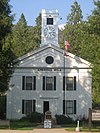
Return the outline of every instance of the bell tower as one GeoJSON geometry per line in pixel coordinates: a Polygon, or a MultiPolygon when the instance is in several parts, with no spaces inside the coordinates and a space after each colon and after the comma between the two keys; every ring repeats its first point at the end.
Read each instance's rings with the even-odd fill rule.
{"type": "Polygon", "coordinates": [[[59,15],[57,10],[48,10],[42,9],[42,26],[41,39],[41,43],[40,47],[46,45],[50,44],[53,45],[58,46],[59,48],[58,39],[58,17],[59,15]]]}

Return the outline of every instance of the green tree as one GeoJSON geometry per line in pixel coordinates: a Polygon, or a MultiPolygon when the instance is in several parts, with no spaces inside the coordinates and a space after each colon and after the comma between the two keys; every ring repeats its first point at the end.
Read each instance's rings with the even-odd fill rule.
{"type": "Polygon", "coordinates": [[[68,40],[70,44],[70,47],[69,52],[70,52],[88,61],[92,64],[93,67],[92,72],[92,80],[93,78],[92,87],[93,85],[92,90],[93,104],[94,106],[99,105],[100,107],[100,1],[96,0],[95,2],[94,0],[95,8],[90,16],[89,16],[87,21],[82,21],[81,16],[79,20],[78,18],[76,22],[76,18],[78,17],[72,17],[76,15],[73,12],[78,9],[73,8],[71,8],[76,10],[70,10],[73,11],[69,15],[67,19],[68,19],[68,22],[66,23],[65,30],[63,32],[63,37],[62,44],[64,47],[64,40],[68,40]]]}
{"type": "Polygon", "coordinates": [[[38,46],[40,45],[41,41],[41,27],[42,23],[41,14],[39,14],[39,15],[36,19],[36,26],[34,28],[34,38],[38,46]]]}
{"type": "Polygon", "coordinates": [[[93,105],[96,106],[96,105],[100,106],[100,2],[99,0],[95,0],[94,2],[95,8],[93,11],[91,16],[89,16],[88,21],[88,31],[92,39],[91,38],[92,42],[91,40],[92,48],[92,52],[91,56],[92,60],[91,61],[93,65],[93,69],[92,73],[93,77],[93,88],[92,92],[93,96],[92,94],[93,98],[93,105]]]}
{"type": "Polygon", "coordinates": [[[9,2],[8,4],[9,0],[0,0],[0,51],[2,51],[2,47],[3,45],[4,39],[8,34],[11,30],[12,22],[13,17],[9,14],[11,13],[9,2]]]}
{"type": "Polygon", "coordinates": [[[14,25],[12,33],[12,47],[14,52],[16,56],[17,57],[18,57],[26,53],[27,52],[28,42],[27,37],[28,39],[28,31],[27,24],[24,14],[22,13],[20,18],[17,24],[15,25],[14,25]]]}
{"type": "Polygon", "coordinates": [[[28,41],[29,40],[30,40],[29,45],[30,43],[30,48],[29,46],[28,51],[34,50],[38,48],[40,46],[41,40],[41,14],[39,14],[39,15],[36,19],[36,25],[34,27],[30,26],[32,27],[28,27],[29,31],[28,41]]]}
{"type": "Polygon", "coordinates": [[[88,21],[89,25],[89,29],[88,30],[90,34],[99,35],[100,35],[100,1],[94,1],[95,9],[93,11],[91,16],[89,16],[88,21]]]}
{"type": "Polygon", "coordinates": [[[100,16],[100,1],[98,0],[94,0],[94,4],[96,8],[94,9],[92,13],[93,15],[97,15],[100,16]]]}
{"type": "MultiPolygon", "coordinates": [[[[71,7],[71,13],[68,15],[67,20],[67,21],[64,32],[63,33],[63,40],[65,40],[69,41],[69,42],[71,46],[69,52],[70,52],[78,56],[82,55],[81,54],[81,50],[84,42],[83,38],[85,35],[84,33],[86,32],[83,30],[83,26],[86,24],[82,21],[82,11],[79,4],[78,4],[76,0],[71,7]]],[[[64,42],[63,43],[64,45],[64,42]]]]}
{"type": "Polygon", "coordinates": [[[2,0],[2,1],[0,0],[0,95],[5,92],[8,88],[8,84],[12,71],[12,69],[8,67],[12,64],[12,60],[14,59],[13,56],[14,58],[13,53],[11,47],[11,43],[9,39],[8,40],[9,36],[9,35],[11,31],[13,17],[14,16],[10,15],[11,11],[10,8],[11,8],[9,4],[9,0],[2,0]]]}
{"type": "Polygon", "coordinates": [[[71,7],[71,13],[69,14],[67,18],[67,22],[70,24],[76,24],[82,21],[83,16],[82,15],[82,11],[80,7],[80,6],[76,0],[71,7]]]}
{"type": "Polygon", "coordinates": [[[12,45],[14,53],[15,53],[16,57],[22,56],[22,55],[35,49],[38,47],[39,47],[41,38],[40,39],[41,33],[41,15],[39,15],[36,19],[36,26],[32,27],[34,26],[27,26],[27,22],[25,18],[24,14],[21,14],[21,16],[17,24],[15,26],[14,24],[12,38],[12,44],[14,45],[12,45]]]}

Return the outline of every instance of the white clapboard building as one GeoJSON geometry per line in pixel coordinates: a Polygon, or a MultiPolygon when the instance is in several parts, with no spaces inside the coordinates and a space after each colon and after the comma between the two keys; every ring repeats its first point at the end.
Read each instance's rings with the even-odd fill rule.
{"type": "Polygon", "coordinates": [[[61,49],[58,43],[58,21],[59,15],[57,10],[44,10],[43,8],[42,13],[42,27],[41,42],[40,46],[41,47],[36,50],[26,54],[16,60],[15,63],[16,63],[14,72],[11,78],[9,85],[9,89],[7,93],[7,119],[19,119],[23,117],[27,114],[35,111],[37,112],[44,113],[49,110],[50,111],[51,111],[53,118],[56,114],[60,115],[63,114],[67,116],[71,117],[74,119],[80,116],[84,115],[88,118],[88,108],[91,108],[92,104],[91,94],[92,80],[90,72],[91,71],[90,67],[90,63],[85,60],[74,55],[70,53],[66,53],[69,55],[65,56],[64,55],[64,50],[61,49]]]}

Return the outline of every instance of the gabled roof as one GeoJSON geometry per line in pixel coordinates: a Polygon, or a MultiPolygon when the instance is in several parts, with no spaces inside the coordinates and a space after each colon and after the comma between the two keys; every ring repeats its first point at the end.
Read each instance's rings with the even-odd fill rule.
{"type": "MultiPolygon", "coordinates": [[[[34,56],[38,54],[39,55],[40,54],[40,56],[42,56],[40,53],[44,52],[48,50],[48,49],[52,49],[53,52],[53,50],[59,53],[61,57],[62,56],[63,58],[64,54],[64,50],[63,50],[60,48],[54,45],[50,44],[46,45],[45,45],[39,48],[24,55],[18,58],[14,61],[14,63],[18,63],[19,65],[19,63],[25,61],[23,60],[27,60],[27,59],[32,57],[33,56],[34,56]]],[[[91,64],[89,62],[81,58],[76,56],[73,54],[68,52],[67,55],[69,56],[66,57],[65,55],[65,60],[69,60],[67,59],[70,58],[70,60],[74,60],[74,61],[79,63],[82,64],[86,65],[88,68],[91,64]]],[[[52,52],[50,51],[51,53],[48,54],[52,54],[52,52]]],[[[40,57],[38,57],[38,58],[42,58],[40,57]]]]}

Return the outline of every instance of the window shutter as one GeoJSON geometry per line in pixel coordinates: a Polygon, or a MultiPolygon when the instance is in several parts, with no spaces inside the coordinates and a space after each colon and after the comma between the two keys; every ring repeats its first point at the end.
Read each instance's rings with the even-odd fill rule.
{"type": "Polygon", "coordinates": [[[63,76],[63,90],[65,90],[65,76],[63,76]]]}
{"type": "Polygon", "coordinates": [[[36,110],[35,106],[36,100],[33,100],[33,112],[37,111],[36,110]]]}
{"type": "Polygon", "coordinates": [[[36,76],[34,76],[34,90],[36,90],[36,76]]]}
{"type": "Polygon", "coordinates": [[[22,79],[22,90],[25,90],[25,76],[23,76],[22,79]]]}
{"type": "Polygon", "coordinates": [[[74,100],[74,114],[76,114],[76,100],[74,100]]]}
{"type": "Polygon", "coordinates": [[[63,114],[65,114],[65,100],[63,100],[63,114]]]}
{"type": "Polygon", "coordinates": [[[43,90],[45,90],[45,76],[43,76],[43,90]]]}
{"type": "Polygon", "coordinates": [[[24,114],[25,113],[24,108],[25,102],[26,101],[22,100],[22,114],[24,114]]]}
{"type": "Polygon", "coordinates": [[[76,76],[74,76],[74,90],[76,90],[76,76]]]}
{"type": "Polygon", "coordinates": [[[54,76],[54,90],[56,90],[56,76],[54,76]]]}

